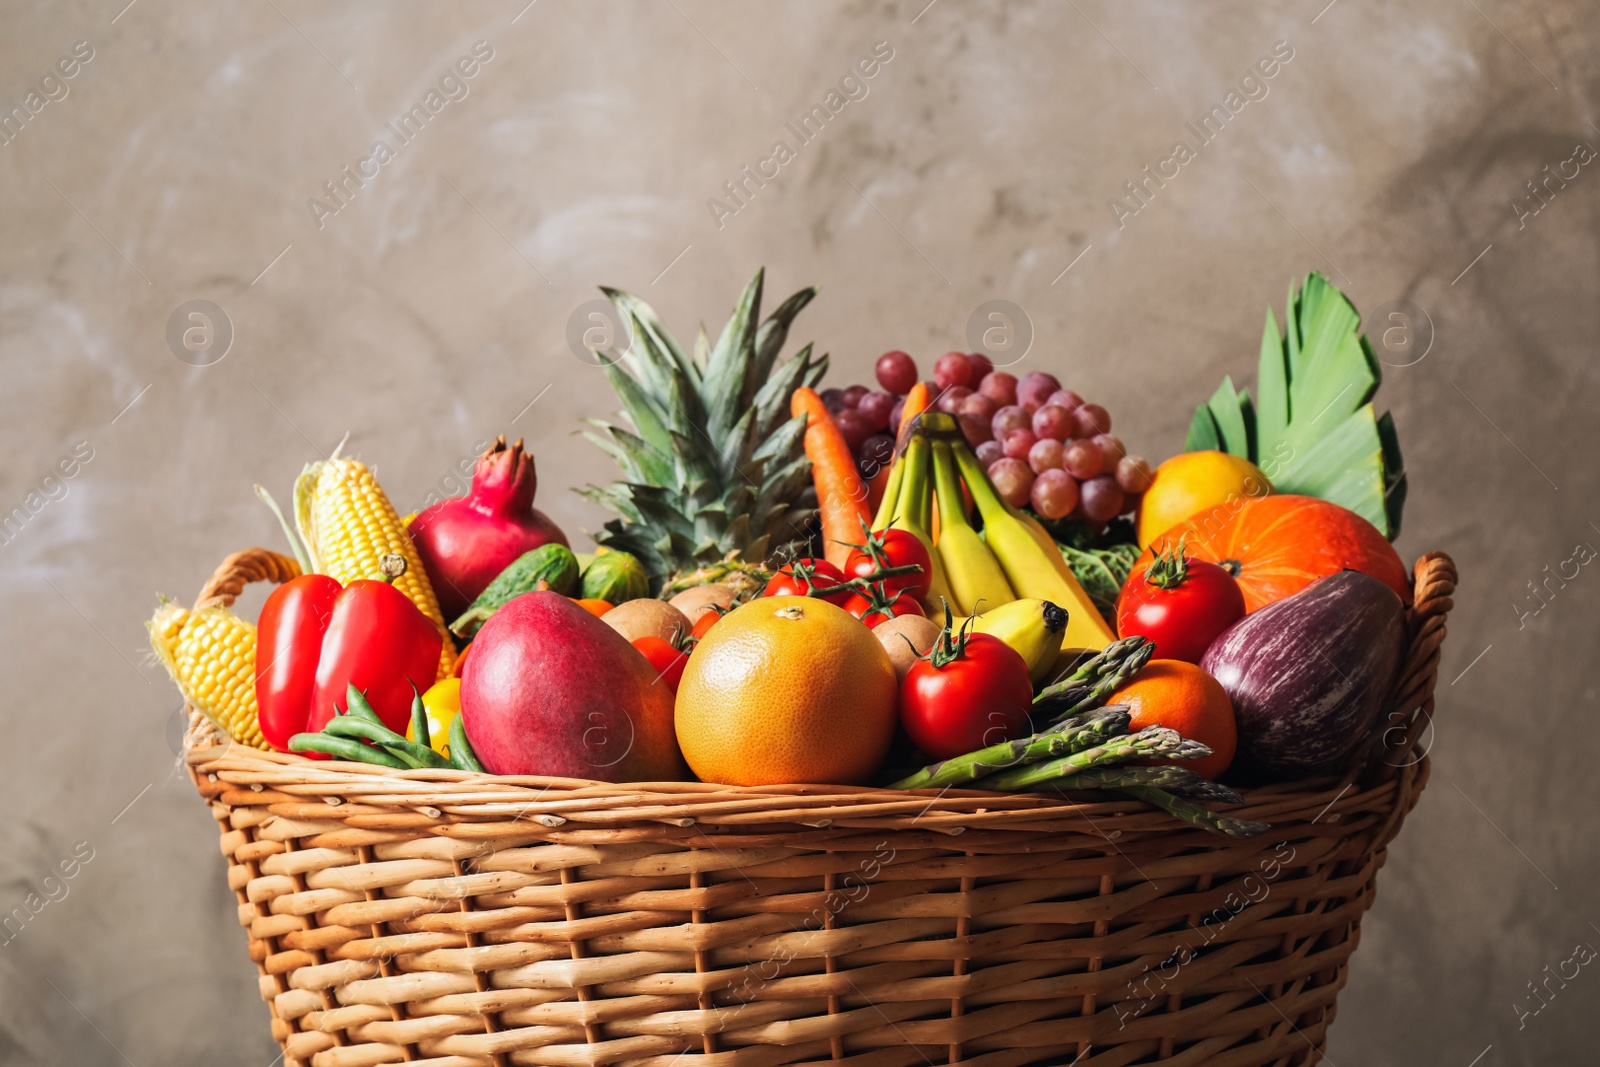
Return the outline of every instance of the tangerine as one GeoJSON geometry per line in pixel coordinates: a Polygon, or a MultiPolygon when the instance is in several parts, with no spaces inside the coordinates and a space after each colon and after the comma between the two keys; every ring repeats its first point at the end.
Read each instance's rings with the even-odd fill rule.
{"type": "Polygon", "coordinates": [[[696,645],[679,684],[674,719],[680,746],[690,767],[703,781],[735,785],[814,784],[863,784],[879,769],[893,739],[897,721],[896,675],[888,654],[873,633],[843,609],[816,597],[779,596],[758,598],[727,613],[696,645]]]}
{"type": "Polygon", "coordinates": [[[1131,682],[1116,691],[1107,703],[1127,705],[1130,713],[1129,733],[1153,726],[1164,726],[1212,749],[1212,755],[1196,760],[1155,759],[1146,762],[1187,766],[1202,776],[1213,780],[1225,772],[1232,761],[1237,747],[1237,726],[1231,702],[1225,690],[1210,674],[1194,664],[1176,660],[1157,659],[1149,662],[1131,682]]]}

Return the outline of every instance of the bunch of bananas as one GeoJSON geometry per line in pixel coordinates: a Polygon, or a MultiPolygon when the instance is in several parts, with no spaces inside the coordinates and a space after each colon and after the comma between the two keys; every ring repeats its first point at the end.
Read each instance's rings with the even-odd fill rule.
{"type": "Polygon", "coordinates": [[[941,598],[957,610],[976,617],[974,628],[1001,638],[1024,655],[1037,682],[1050,672],[1060,648],[1102,650],[1116,639],[1075,577],[1053,539],[1037,520],[1002,500],[961,434],[953,416],[929,410],[916,420],[895,461],[874,528],[898,527],[918,535],[929,548],[933,565],[928,600],[936,618],[941,598]],[[974,510],[982,532],[973,526],[974,510]]]}

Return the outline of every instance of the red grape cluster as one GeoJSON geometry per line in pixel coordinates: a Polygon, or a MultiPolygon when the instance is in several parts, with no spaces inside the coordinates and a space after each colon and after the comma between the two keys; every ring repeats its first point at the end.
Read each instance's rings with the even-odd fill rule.
{"type": "Polygon", "coordinates": [[[997,491],[1014,506],[1030,505],[1036,513],[1051,520],[1072,517],[1099,528],[1117,515],[1131,513],[1153,478],[1150,466],[1143,458],[1128,455],[1120,439],[1111,434],[1111,418],[1104,407],[1087,401],[1046,372],[1032,372],[1019,379],[996,370],[981,383],[980,392],[998,405],[980,439],[962,423],[997,491]]]}
{"type": "MultiPolygon", "coordinates": [[[[856,459],[863,478],[870,479],[892,461],[895,439],[904,407],[904,398],[918,381],[918,373],[913,357],[902,351],[889,351],[877,361],[875,372],[882,391],[871,390],[861,385],[823,390],[821,397],[856,459]]],[[[960,417],[959,401],[976,395],[966,383],[989,373],[992,367],[987,357],[951,352],[937,361],[934,381],[926,384],[939,409],[960,417]]],[[[981,418],[986,424],[996,408],[991,404],[981,418]]]]}
{"type": "MultiPolygon", "coordinates": [[[[1015,507],[1028,506],[1047,519],[1078,518],[1098,528],[1117,515],[1132,513],[1153,476],[1145,459],[1127,455],[1121,441],[1110,433],[1111,419],[1105,408],[1065,389],[1054,375],[1038,371],[1019,377],[996,369],[985,355],[950,352],[937,359],[929,389],[937,409],[955,416],[998,492],[1015,507]]],[[[904,351],[890,351],[878,359],[874,373],[884,391],[872,391],[861,385],[823,391],[822,396],[866,477],[870,478],[891,460],[905,395],[920,380],[914,359],[904,351]]]]}

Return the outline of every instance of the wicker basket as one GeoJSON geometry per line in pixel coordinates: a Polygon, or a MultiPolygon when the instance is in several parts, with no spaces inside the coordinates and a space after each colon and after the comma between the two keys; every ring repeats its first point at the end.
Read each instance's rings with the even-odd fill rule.
{"type": "MultiPolygon", "coordinates": [[[[1350,776],[1247,789],[1246,804],[1227,813],[1272,823],[1266,835],[1243,841],[1217,837],[1129,799],[1076,803],[1047,796],[815,787],[732,788],[696,783],[617,785],[578,780],[477,776],[309,760],[226,745],[203,718],[192,716],[185,759],[221,830],[221,848],[286,1064],[343,1067],[406,1062],[441,1067],[518,1064],[760,1067],[842,1060],[873,1067],[1054,1064],[1308,1065],[1319,1059],[1386,849],[1429,776],[1423,746],[1456,568],[1437,552],[1417,562],[1412,646],[1370,760],[1350,776]]],[[[201,600],[228,603],[248,581],[292,576],[293,561],[256,549],[230,558],[207,585],[201,600]]]]}

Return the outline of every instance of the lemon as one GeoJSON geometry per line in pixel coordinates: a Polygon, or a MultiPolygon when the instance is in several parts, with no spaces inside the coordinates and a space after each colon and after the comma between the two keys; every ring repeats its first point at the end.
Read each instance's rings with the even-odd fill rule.
{"type": "Polygon", "coordinates": [[[1138,545],[1142,549],[1177,524],[1212,509],[1233,509],[1218,517],[1224,521],[1247,500],[1272,494],[1272,486],[1260,469],[1241,457],[1218,451],[1199,451],[1173,456],[1155,470],[1152,483],[1140,502],[1136,519],[1138,545]]]}

